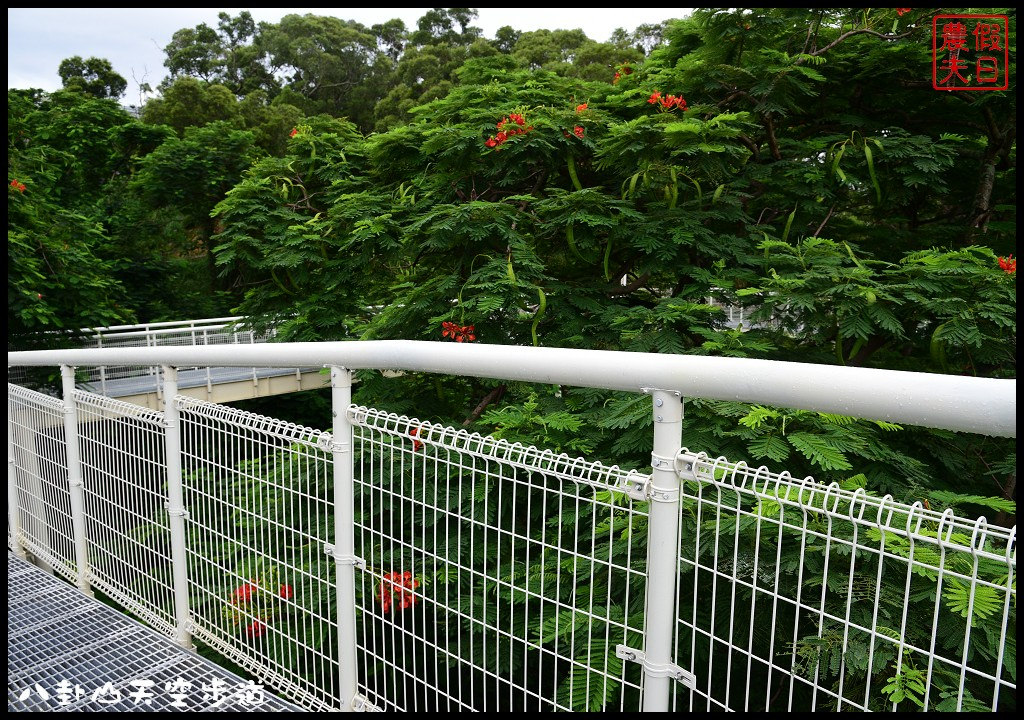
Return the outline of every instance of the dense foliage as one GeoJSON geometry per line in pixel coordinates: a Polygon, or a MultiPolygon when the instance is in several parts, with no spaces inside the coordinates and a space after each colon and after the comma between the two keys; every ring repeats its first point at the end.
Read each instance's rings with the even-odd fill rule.
{"type": "MultiPolygon", "coordinates": [[[[472,26],[473,10],[430,10],[410,32],[398,20],[370,27],[332,17],[288,15],[275,25],[222,14],[219,25],[179,30],[166,50],[172,75],[135,118],[111,101],[124,89],[101,62],[72,58],[60,66],[66,89],[57,93],[9,92],[9,328],[16,343],[38,330],[239,311],[295,340],[398,338],[747,357],[1002,378],[1015,377],[1015,64],[1008,92],[936,92],[931,85],[931,15],[921,10],[708,9],[681,20],[596,42],[578,31],[501,31],[490,41],[472,26]],[[743,322],[730,322],[722,306],[744,307],[743,322]]],[[[685,444],[692,448],[957,512],[986,513],[994,523],[1013,524],[1016,456],[1010,441],[813,412],[693,399],[686,406],[685,444]]],[[[651,423],[648,397],[453,378],[362,374],[357,401],[622,465],[649,463],[651,423]]],[[[866,678],[907,677],[883,665],[860,668],[866,678]]],[[[1015,10],[1010,10],[1009,48],[1015,48],[1015,10]]]]}

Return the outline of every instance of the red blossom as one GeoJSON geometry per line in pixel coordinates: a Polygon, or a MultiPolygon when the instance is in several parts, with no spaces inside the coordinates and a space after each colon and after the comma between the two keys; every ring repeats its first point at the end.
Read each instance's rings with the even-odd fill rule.
{"type": "Polygon", "coordinates": [[[281,598],[287,600],[291,599],[295,595],[291,586],[283,583],[280,587],[279,594],[281,598]]]}
{"type": "Polygon", "coordinates": [[[617,71],[614,75],[613,79],[613,83],[617,83],[622,75],[618,72],[617,71]]]}
{"type": "Polygon", "coordinates": [[[255,620],[246,627],[246,634],[251,638],[261,637],[266,632],[267,628],[266,624],[259,620],[255,620]]]}
{"type": "Polygon", "coordinates": [[[407,609],[415,604],[418,600],[413,591],[419,586],[419,582],[413,577],[411,572],[407,571],[403,573],[394,571],[385,574],[378,588],[377,597],[385,613],[390,612],[393,604],[397,605],[398,609],[407,609]]]}
{"type": "MultiPolygon", "coordinates": [[[[419,451],[423,446],[423,442],[413,439],[413,448],[414,452],[419,451]]],[[[409,435],[415,437],[418,435],[418,428],[413,428],[409,431],[409,435]]]]}
{"type": "Polygon", "coordinates": [[[484,143],[486,147],[496,149],[510,138],[520,135],[524,135],[534,129],[533,126],[526,126],[526,121],[524,115],[517,113],[511,113],[496,124],[497,134],[489,137],[484,143]]]}
{"type": "Polygon", "coordinates": [[[903,15],[912,11],[912,8],[898,8],[896,9],[898,16],[902,17],[903,15]]]}
{"type": "Polygon", "coordinates": [[[293,138],[294,137],[299,133],[297,132],[299,132],[297,128],[293,128],[291,131],[289,136],[293,138]]]}
{"type": "Polygon", "coordinates": [[[576,137],[582,139],[584,136],[585,129],[581,126],[575,126],[573,131],[576,137]]]}
{"type": "Polygon", "coordinates": [[[660,104],[664,109],[668,110],[676,107],[684,111],[688,109],[686,101],[682,96],[676,96],[671,94],[663,96],[661,92],[655,90],[647,101],[650,104],[660,104]]]}
{"type": "Polygon", "coordinates": [[[233,604],[244,604],[250,602],[254,593],[258,590],[258,586],[255,584],[255,580],[238,587],[235,591],[232,601],[233,604]]]}
{"type": "Polygon", "coordinates": [[[458,342],[473,342],[476,338],[474,325],[460,326],[452,322],[442,322],[442,337],[448,337],[458,342]]]}
{"type": "Polygon", "coordinates": [[[1016,261],[1012,254],[1007,257],[999,257],[998,259],[999,267],[1008,274],[1015,274],[1016,266],[1016,261]]]}
{"type": "Polygon", "coordinates": [[[10,187],[16,190],[21,193],[25,192],[26,186],[16,179],[12,179],[11,184],[10,182],[10,187]]]}
{"type": "Polygon", "coordinates": [[[581,113],[587,110],[588,109],[588,105],[587,103],[583,103],[579,105],[577,105],[575,109],[577,113],[581,113]]]}

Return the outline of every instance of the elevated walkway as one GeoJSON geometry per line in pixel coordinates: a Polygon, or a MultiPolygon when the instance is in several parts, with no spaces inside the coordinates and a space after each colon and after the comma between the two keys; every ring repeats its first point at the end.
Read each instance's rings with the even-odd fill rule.
{"type": "Polygon", "coordinates": [[[177,645],[161,635],[8,552],[8,711],[63,712],[115,711],[134,712],[262,712],[303,711],[298,706],[276,697],[257,685],[177,645]]]}

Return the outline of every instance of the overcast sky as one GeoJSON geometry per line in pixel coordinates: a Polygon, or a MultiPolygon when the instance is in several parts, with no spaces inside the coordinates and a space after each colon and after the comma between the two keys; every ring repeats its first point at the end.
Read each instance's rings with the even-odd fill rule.
{"type": "MultiPolygon", "coordinates": [[[[163,48],[176,30],[204,23],[216,28],[218,11],[236,15],[245,8],[112,9],[50,8],[32,9],[8,8],[8,88],[40,88],[53,91],[61,86],[57,68],[62,59],[76,55],[101,57],[110,60],[115,70],[129,81],[125,102],[134,104],[139,101],[137,82],[146,82],[155,87],[165,75],[163,48]]],[[[618,26],[632,31],[638,25],[687,15],[688,8],[621,8],[611,9],[578,8],[480,8],[476,24],[489,39],[500,26],[509,25],[519,30],[582,28],[591,39],[605,41],[618,26]]],[[[412,28],[428,8],[249,8],[255,20],[275,22],[289,13],[329,15],[355,20],[369,26],[396,17],[412,28]]]]}

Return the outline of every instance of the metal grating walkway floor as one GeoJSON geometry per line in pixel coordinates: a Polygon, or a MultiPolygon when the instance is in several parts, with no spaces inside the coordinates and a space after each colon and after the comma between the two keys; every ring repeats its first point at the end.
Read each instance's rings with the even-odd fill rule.
{"type": "Polygon", "coordinates": [[[274,696],[246,680],[174,644],[170,640],[13,555],[8,552],[8,711],[116,711],[129,712],[180,711],[220,711],[233,712],[302,711],[299,707],[274,696]]]}

